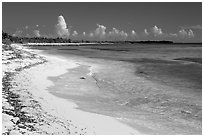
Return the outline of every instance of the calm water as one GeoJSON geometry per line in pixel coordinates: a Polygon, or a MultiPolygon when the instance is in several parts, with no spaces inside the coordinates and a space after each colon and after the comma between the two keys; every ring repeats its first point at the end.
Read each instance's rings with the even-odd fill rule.
{"type": "Polygon", "coordinates": [[[62,56],[76,61],[80,66],[70,70],[66,73],[57,77],[50,77],[49,79],[54,82],[55,86],[50,87],[49,91],[56,96],[70,100],[78,104],[79,108],[85,111],[107,115],[117,118],[121,121],[146,133],[155,134],[201,134],[202,112],[202,49],[201,45],[102,45],[88,45],[86,46],[70,46],[46,47],[40,46],[36,48],[41,49],[50,54],[62,56]],[[91,76],[86,75],[90,72],[90,68],[93,64],[100,66],[100,69],[91,76]]]}
{"type": "Polygon", "coordinates": [[[135,70],[135,74],[140,76],[149,79],[155,80],[161,83],[166,84],[170,86],[175,86],[178,88],[182,88],[186,86],[193,89],[202,89],[202,45],[196,44],[186,44],[188,45],[180,44],[175,45],[171,44],[164,45],[164,44],[155,45],[153,44],[134,44],[136,45],[130,44],[117,44],[112,45],[91,45],[77,46],[45,47],[37,47],[40,49],[48,49],[51,54],[53,49],[54,54],[58,54],[64,56],[75,56],[86,57],[90,59],[101,59],[115,61],[119,61],[128,62],[139,66],[135,70]]]}

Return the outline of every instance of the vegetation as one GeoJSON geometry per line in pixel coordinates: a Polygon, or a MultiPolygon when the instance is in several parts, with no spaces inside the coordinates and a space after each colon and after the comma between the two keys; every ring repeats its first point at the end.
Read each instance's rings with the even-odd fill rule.
{"type": "Polygon", "coordinates": [[[14,37],[8,34],[9,33],[2,32],[2,42],[4,43],[8,43],[10,40],[10,42],[19,43],[70,43],[72,42],[71,39],[55,38],[38,37],[34,37],[30,38],[26,37],[14,37]]]}
{"type": "MultiPolygon", "coordinates": [[[[166,40],[160,41],[150,41],[152,40],[144,41],[96,41],[82,40],[78,40],[72,41],[71,39],[61,38],[55,38],[39,37],[16,37],[9,35],[9,34],[2,31],[2,43],[106,43],[123,44],[134,44],[138,43],[143,44],[172,44],[175,42],[171,41],[164,41],[166,40]]],[[[184,44],[182,43],[176,43],[179,44],[184,44]]],[[[188,43],[185,43],[185,44],[189,44],[188,43]]],[[[190,44],[192,44],[193,43],[189,43],[190,44]]],[[[197,42],[196,44],[198,44],[197,42]]]]}

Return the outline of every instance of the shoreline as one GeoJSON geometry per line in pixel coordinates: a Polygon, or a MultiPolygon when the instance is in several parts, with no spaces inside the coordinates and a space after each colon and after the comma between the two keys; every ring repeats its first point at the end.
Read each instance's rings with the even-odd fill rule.
{"type": "MultiPolygon", "coordinates": [[[[53,83],[46,78],[49,76],[57,76],[66,72],[68,68],[72,68],[77,66],[77,64],[73,62],[67,64],[68,62],[59,58],[51,57],[52,56],[43,55],[48,61],[48,62],[42,64],[37,66],[22,70],[15,78],[16,81],[21,81],[21,86],[27,89],[29,93],[31,93],[35,101],[36,99],[41,108],[40,113],[42,113],[42,111],[50,113],[56,120],[59,119],[64,122],[65,126],[67,121],[69,121],[67,125],[78,125],[74,127],[68,126],[70,134],[140,134],[139,132],[123,124],[111,117],[92,113],[82,111],[77,109],[77,105],[71,102],[64,100],[52,95],[47,91],[46,91],[49,86],[53,83]],[[124,131],[118,130],[120,128],[126,129],[124,131]],[[40,75],[40,71],[45,73],[40,75]],[[89,122],[91,121],[96,121],[93,123],[89,122]],[[78,115],[84,115],[82,117],[78,115]],[[59,66],[59,61],[61,63],[59,66]],[[69,106],[62,105],[65,104],[69,106]]],[[[54,127],[60,127],[53,124],[50,132],[50,126],[46,127],[42,126],[35,126],[39,123],[37,122],[34,127],[36,127],[41,130],[41,135],[45,130],[44,134],[56,134],[58,131],[52,131],[54,127]]],[[[62,131],[57,134],[68,134],[64,132],[66,131],[62,131]]],[[[31,133],[25,132],[24,134],[33,134],[31,133]]],[[[29,48],[23,51],[29,51],[29,48]]],[[[41,56],[42,54],[38,53],[36,53],[41,56]]],[[[63,130],[62,128],[57,130],[63,130]]],[[[39,134],[36,131],[35,134],[39,134]]]]}

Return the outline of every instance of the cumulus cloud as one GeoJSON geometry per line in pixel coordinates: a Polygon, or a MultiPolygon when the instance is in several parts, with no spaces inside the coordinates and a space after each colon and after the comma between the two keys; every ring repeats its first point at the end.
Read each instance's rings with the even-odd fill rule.
{"type": "Polygon", "coordinates": [[[169,36],[172,37],[177,37],[179,35],[175,33],[170,33],[169,36]]]}
{"type": "Polygon", "coordinates": [[[22,30],[18,30],[13,34],[12,35],[12,36],[17,37],[21,37],[23,32],[22,30]]]}
{"type": "Polygon", "coordinates": [[[162,29],[157,27],[158,26],[154,26],[152,29],[152,33],[153,33],[155,37],[163,35],[162,29]]]}
{"type": "Polygon", "coordinates": [[[178,33],[181,38],[186,38],[188,35],[187,31],[183,29],[178,32],[180,33],[178,33]]]}
{"type": "Polygon", "coordinates": [[[179,36],[182,38],[193,38],[194,36],[194,32],[190,29],[187,31],[183,29],[179,31],[179,36]]]}
{"type": "Polygon", "coordinates": [[[136,33],[133,29],[131,32],[132,37],[133,36],[137,34],[136,33]]]}
{"type": "Polygon", "coordinates": [[[35,30],[33,31],[35,36],[38,37],[42,36],[40,35],[40,31],[39,30],[35,30]]]}
{"type": "Polygon", "coordinates": [[[58,17],[58,24],[56,26],[56,30],[59,37],[68,37],[70,35],[69,28],[68,30],[67,25],[63,16],[62,15],[58,17]]]}
{"type": "Polygon", "coordinates": [[[194,34],[192,30],[190,29],[188,33],[188,37],[191,38],[195,37],[194,36],[194,34]]]}
{"type": "Polygon", "coordinates": [[[128,35],[126,32],[122,31],[121,30],[120,35],[123,39],[125,39],[129,36],[128,35]]]}
{"type": "Polygon", "coordinates": [[[77,31],[73,31],[72,36],[77,36],[78,34],[78,32],[77,31]]]}
{"type": "Polygon", "coordinates": [[[92,32],[88,35],[91,37],[95,36],[94,35],[92,32]]]}
{"type": "Polygon", "coordinates": [[[97,26],[96,30],[95,30],[88,35],[91,37],[93,37],[103,39],[108,39],[121,40],[125,40],[128,36],[128,34],[124,31],[123,30],[121,31],[115,28],[113,28],[113,30],[108,33],[106,33],[106,27],[103,25],[97,24],[97,26]]]}
{"type": "Polygon", "coordinates": [[[132,39],[138,38],[136,37],[138,36],[135,30],[132,30],[130,35],[132,39]]]}
{"type": "Polygon", "coordinates": [[[147,29],[144,29],[144,33],[145,35],[149,35],[149,31],[148,33],[147,29]]]}
{"type": "Polygon", "coordinates": [[[105,38],[106,32],[106,27],[102,25],[98,24],[96,25],[98,26],[94,32],[95,36],[100,38],[101,39],[105,38]]]}
{"type": "Polygon", "coordinates": [[[119,30],[118,30],[115,28],[113,28],[112,31],[109,32],[109,35],[113,35],[111,36],[118,35],[119,34],[119,30]]]}
{"type": "MultiPolygon", "coordinates": [[[[195,36],[194,31],[197,33],[198,29],[202,29],[202,25],[197,25],[184,27],[180,27],[181,29],[176,33],[171,33],[163,32],[163,29],[162,29],[157,26],[156,25],[152,27],[147,29],[145,28],[143,32],[137,32],[134,30],[129,31],[131,32],[126,33],[125,31],[114,28],[108,32],[106,26],[99,24],[97,24],[97,26],[95,30],[90,31],[90,33],[83,32],[81,39],[82,38],[98,40],[130,40],[139,39],[137,38],[146,39],[165,39],[163,38],[172,39],[178,39],[176,40],[182,39],[186,40],[189,38],[194,38],[195,36]]],[[[56,32],[59,37],[68,38],[66,37],[73,36],[73,38],[77,36],[81,36],[76,30],[71,33],[70,29],[70,25],[69,28],[63,16],[59,16],[58,18],[58,22],[56,26],[56,32]]],[[[43,37],[44,35],[39,33],[44,31],[39,29],[43,28],[43,26],[35,25],[33,26],[23,26],[19,31],[19,29],[12,35],[15,36],[21,37],[27,35],[25,34],[29,34],[29,36],[43,37]]],[[[54,37],[54,35],[51,36],[54,37]]]]}
{"type": "Polygon", "coordinates": [[[118,40],[125,40],[128,36],[128,34],[122,30],[122,31],[119,30],[115,28],[113,28],[112,31],[111,30],[108,34],[111,39],[118,40]]]}

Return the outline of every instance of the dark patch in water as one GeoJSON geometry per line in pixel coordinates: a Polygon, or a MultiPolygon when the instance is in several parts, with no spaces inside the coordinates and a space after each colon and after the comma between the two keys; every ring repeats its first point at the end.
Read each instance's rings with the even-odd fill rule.
{"type": "MultiPolygon", "coordinates": [[[[165,60],[153,59],[146,58],[143,58],[139,59],[130,59],[132,60],[124,59],[126,60],[122,59],[121,61],[126,61],[131,63],[140,64],[141,64],[141,66],[136,68],[136,72],[135,73],[140,76],[145,77],[154,81],[163,82],[161,83],[165,84],[178,87],[186,87],[190,88],[201,89],[202,87],[202,66],[201,66],[198,64],[184,64],[178,61],[165,60]]],[[[195,58],[195,61],[202,61],[201,59],[199,60],[199,58],[195,58]]],[[[190,60],[192,60],[191,57],[190,60]]],[[[187,60],[189,59],[188,57],[187,60]]]]}
{"type": "Polygon", "coordinates": [[[110,48],[90,48],[92,49],[101,50],[114,51],[130,51],[126,49],[120,49],[114,48],[116,49],[110,48]]]}
{"type": "Polygon", "coordinates": [[[202,58],[190,58],[185,57],[181,58],[177,58],[173,60],[180,60],[192,62],[198,63],[202,64],[202,58]]]}
{"type": "Polygon", "coordinates": [[[80,77],[80,79],[87,79],[84,77],[80,77]]]}
{"type": "Polygon", "coordinates": [[[180,88],[185,87],[189,88],[202,89],[202,69],[200,65],[196,64],[144,64],[139,67],[138,67],[136,71],[136,75],[138,75],[146,77],[146,78],[158,81],[168,85],[175,86],[180,88]]]}
{"type": "Polygon", "coordinates": [[[155,59],[145,58],[142,58],[138,59],[122,59],[119,61],[126,61],[132,63],[136,63],[149,64],[149,63],[152,64],[179,64],[179,62],[166,60],[155,59]]]}

